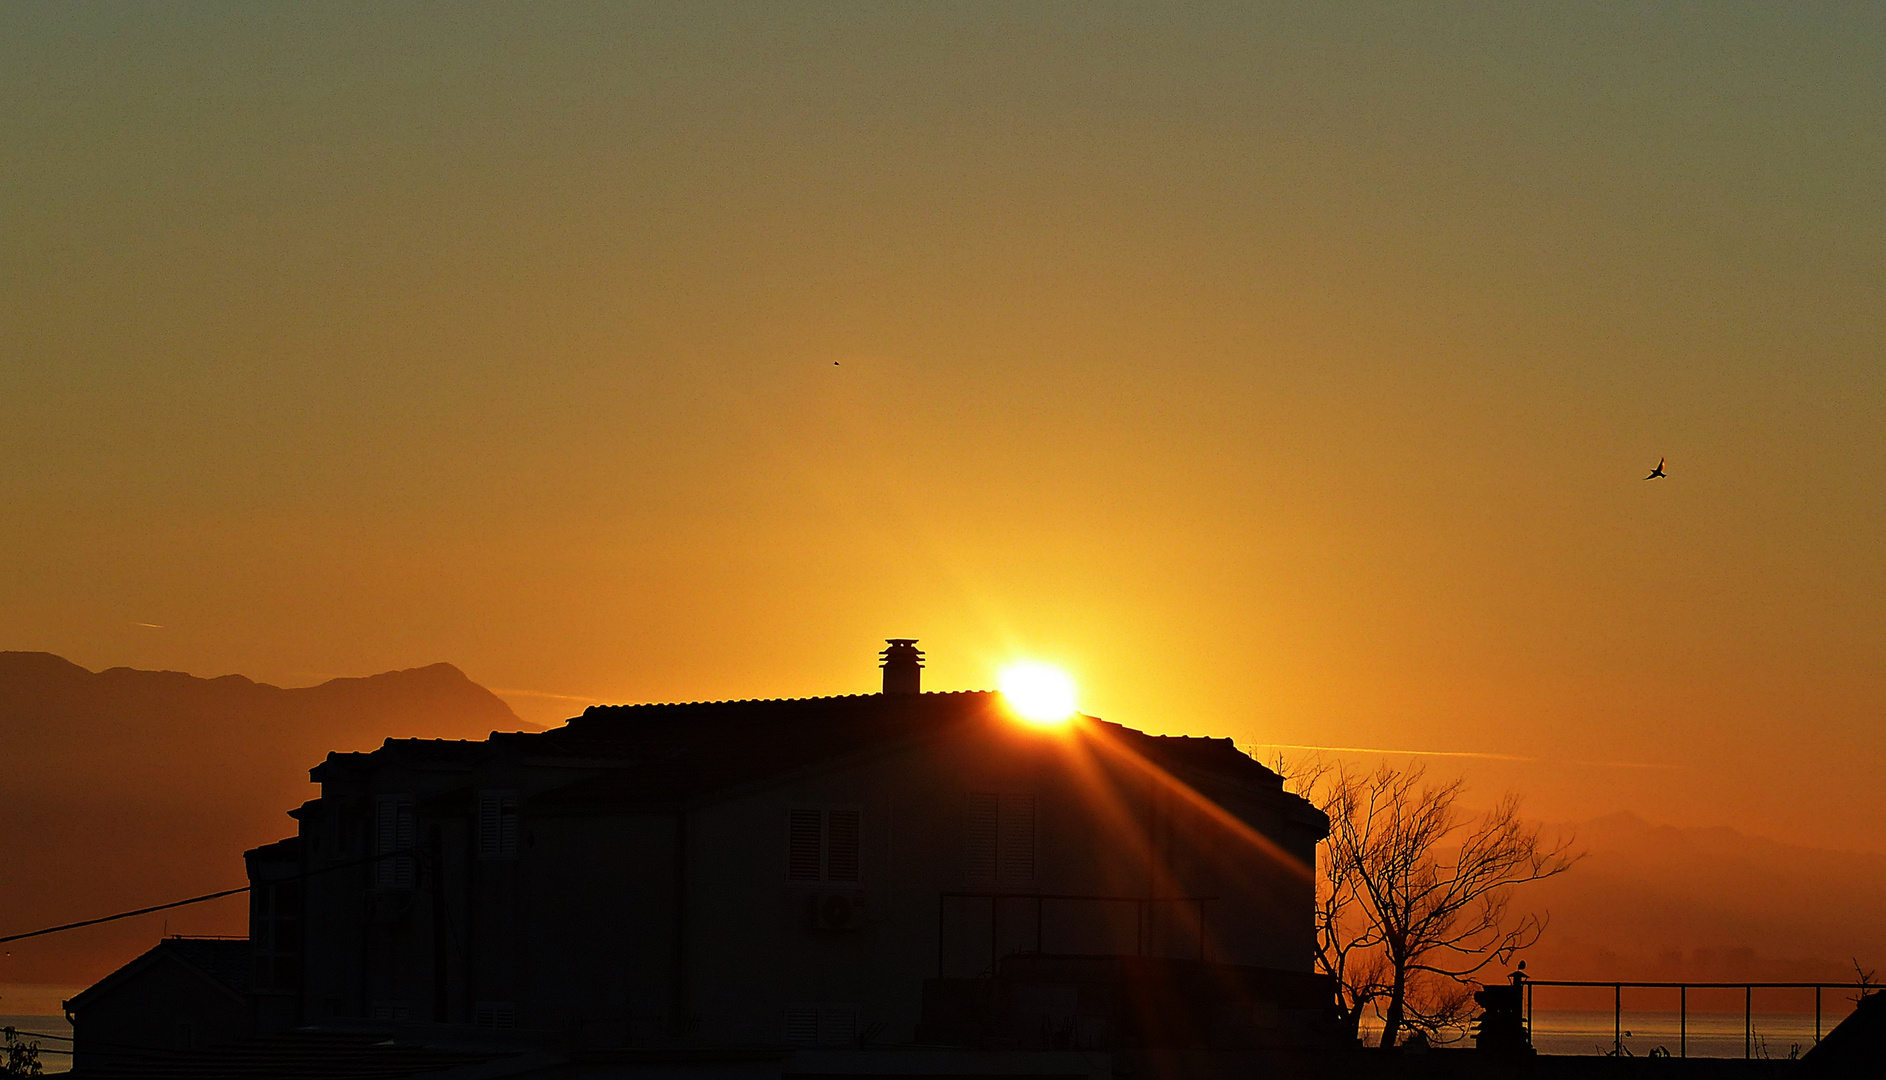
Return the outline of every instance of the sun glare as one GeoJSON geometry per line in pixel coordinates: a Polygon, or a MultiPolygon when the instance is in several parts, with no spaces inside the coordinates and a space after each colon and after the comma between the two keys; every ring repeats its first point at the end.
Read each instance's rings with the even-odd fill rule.
{"type": "Polygon", "coordinates": [[[1010,709],[1023,720],[1039,725],[1059,725],[1073,718],[1076,708],[1074,684],[1068,675],[1059,669],[1045,664],[1026,662],[1009,666],[1000,675],[1000,689],[1010,709]]]}

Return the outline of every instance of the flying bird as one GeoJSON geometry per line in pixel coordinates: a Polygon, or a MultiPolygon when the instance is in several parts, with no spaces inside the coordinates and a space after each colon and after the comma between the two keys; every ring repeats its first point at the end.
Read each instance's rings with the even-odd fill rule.
{"type": "Polygon", "coordinates": [[[1664,469],[1665,459],[1661,457],[1658,463],[1649,475],[1643,479],[1648,480],[1668,477],[1664,469]]]}

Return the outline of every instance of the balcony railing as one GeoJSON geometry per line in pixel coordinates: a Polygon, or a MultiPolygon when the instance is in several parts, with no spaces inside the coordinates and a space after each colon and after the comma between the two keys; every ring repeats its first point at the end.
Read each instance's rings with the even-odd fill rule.
{"type": "Polygon", "coordinates": [[[1823,1033],[1823,992],[1827,989],[1855,991],[1864,994],[1872,988],[1852,982],[1661,982],[1544,980],[1524,979],[1527,1032],[1532,1033],[1534,988],[1538,987],[1613,988],[1614,1018],[1614,1055],[1624,1055],[1622,993],[1625,988],[1674,989],[1678,991],[1679,1011],[1679,1057],[1687,1057],[1688,1035],[1688,994],[1691,989],[1712,990],[1744,990],[1744,1057],[1753,1057],[1755,1038],[1753,1022],[1753,990],[1758,989],[1810,989],[1814,990],[1815,1044],[1819,1042],[1823,1033]]]}

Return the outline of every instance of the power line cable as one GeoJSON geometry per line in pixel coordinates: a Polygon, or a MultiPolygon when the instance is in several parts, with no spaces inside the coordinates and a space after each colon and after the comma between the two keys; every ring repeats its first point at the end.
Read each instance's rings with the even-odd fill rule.
{"type": "MultiPolygon", "coordinates": [[[[0,944],[33,938],[194,904],[251,891],[251,884],[189,898],[100,917],[59,925],[29,932],[0,937],[0,944]]],[[[273,885],[284,882],[302,880],[326,872],[400,856],[417,856],[421,854],[417,848],[408,847],[389,852],[340,863],[290,876],[264,880],[263,884],[273,885]]]]}
{"type": "Polygon", "coordinates": [[[0,937],[0,943],[7,943],[128,918],[178,907],[190,905],[249,891],[251,886],[244,886],[212,893],[186,899],[105,916],[46,928],[30,932],[0,937]]]}

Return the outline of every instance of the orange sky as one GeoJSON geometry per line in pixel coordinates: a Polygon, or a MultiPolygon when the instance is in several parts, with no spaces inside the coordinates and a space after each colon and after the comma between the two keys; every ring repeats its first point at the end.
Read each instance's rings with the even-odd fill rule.
{"type": "Polygon", "coordinates": [[[1674,824],[1724,824],[1795,841],[1886,850],[1879,766],[1886,747],[1886,249],[1878,178],[1886,174],[1886,15],[1879,10],[1318,6],[1297,13],[1058,6],[299,6],[9,7],[0,39],[0,648],[55,651],[89,667],[165,667],[299,685],[446,659],[545,723],[585,703],[869,691],[879,638],[921,637],[933,688],[986,687],[1011,656],[1055,660],[1077,673],[1086,710],[1126,724],[1257,742],[1473,752],[1524,759],[1453,758],[1488,792],[1513,785],[1551,821],[1628,809],[1674,824]],[[1640,481],[1667,454],[1669,480],[1640,481]]]}

